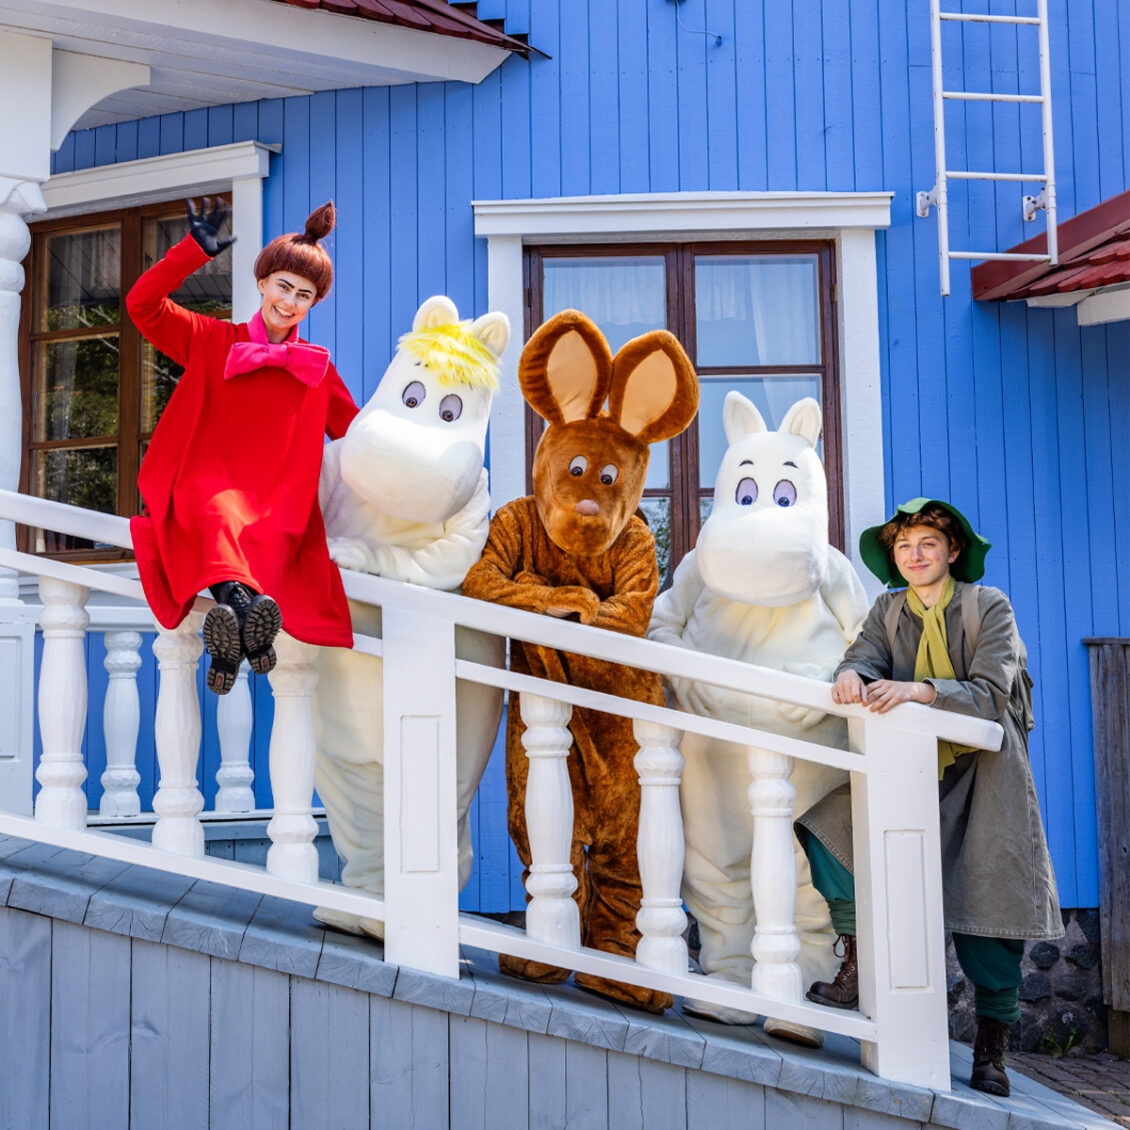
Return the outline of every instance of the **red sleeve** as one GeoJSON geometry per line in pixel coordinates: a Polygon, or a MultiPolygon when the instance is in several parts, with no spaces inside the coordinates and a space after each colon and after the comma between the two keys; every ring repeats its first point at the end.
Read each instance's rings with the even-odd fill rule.
{"type": "Polygon", "coordinates": [[[330,362],[325,379],[329,386],[329,401],[327,413],[326,434],[332,439],[337,439],[342,437],[359,410],[348,389],[334,366],[330,362]]]}
{"type": "Polygon", "coordinates": [[[181,285],[185,279],[210,259],[190,235],[169,250],[165,257],[140,276],[127,295],[126,304],[130,317],[146,340],[181,366],[188,366],[190,344],[194,336],[202,333],[217,320],[188,311],[166,297],[181,285]]]}

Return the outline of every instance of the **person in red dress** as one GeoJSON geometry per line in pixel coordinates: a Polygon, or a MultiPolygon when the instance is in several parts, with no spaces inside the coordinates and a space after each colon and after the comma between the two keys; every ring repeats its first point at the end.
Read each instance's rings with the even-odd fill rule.
{"type": "Polygon", "coordinates": [[[329,558],[317,492],[324,437],[340,438],[359,409],[324,349],[300,340],[296,329],[311,307],[329,291],[333,265],[319,242],[332,230],[336,215],[331,201],[310,215],[304,232],[282,235],[266,245],[254,264],[262,306],[248,323],[234,324],[185,310],[168,298],[190,274],[233,242],[218,235],[227,210],[206,200],[201,214],[189,203],[190,234],[138,279],[126,298],[129,314],[145,338],[185,370],[156,428],[138,476],[144,511],[130,522],[141,582],[157,621],[171,630],[183,620],[198,593],[208,587],[218,602],[205,619],[203,637],[211,659],[206,683],[217,695],[229,692],[244,655],[257,674],[275,667],[274,639],[280,630],[311,644],[351,647],[352,626],[340,574],[329,558]]]}

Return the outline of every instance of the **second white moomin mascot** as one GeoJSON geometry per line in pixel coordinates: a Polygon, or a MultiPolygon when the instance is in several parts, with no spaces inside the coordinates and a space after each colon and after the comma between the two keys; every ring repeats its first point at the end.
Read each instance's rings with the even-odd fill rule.
{"type": "MultiPolygon", "coordinates": [[[[677,567],[671,588],[657,598],[648,635],[650,639],[827,681],[869,609],[864,589],[850,562],[829,543],[825,471],[815,450],[822,422],[819,404],[809,397],[791,406],[778,431],[770,431],[752,401],[732,390],[724,402],[723,421],[728,446],[716,482],[713,506],[695,547],[677,567]]],[[[680,791],[687,844],[682,895],[700,925],[700,965],[707,975],[750,987],[756,918],[751,886],[751,855],[754,827],[748,792],[752,779],[746,747],[688,733],[680,745],[686,762],[680,791]]],[[[678,706],[689,712],[831,746],[846,747],[846,725],[841,717],[690,680],[669,680],[678,706]]],[[[826,905],[810,881],[807,861],[796,844],[798,886],[795,911],[803,985],[834,971],[833,937],[826,905]]],[[[797,760],[791,779],[796,790],[795,811],[799,814],[847,778],[844,772],[797,760]]],[[[706,1002],[687,1001],[688,1009],[732,1024],[754,1023],[756,1015],[706,1002]]],[[[766,1031],[805,1043],[820,1044],[821,1034],[804,1026],[766,1019],[766,1031]]]]}

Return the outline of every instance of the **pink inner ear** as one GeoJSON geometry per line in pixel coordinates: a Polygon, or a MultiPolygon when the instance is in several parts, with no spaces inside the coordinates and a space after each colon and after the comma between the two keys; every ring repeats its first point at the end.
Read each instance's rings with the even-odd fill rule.
{"type": "MultiPolygon", "coordinates": [[[[564,423],[588,417],[598,378],[597,365],[588,344],[580,333],[572,331],[563,335],[553,346],[546,364],[546,379],[549,390],[561,413],[564,423]]],[[[600,410],[601,404],[593,407],[593,416],[600,410]]]]}
{"type": "Polygon", "coordinates": [[[637,435],[647,426],[663,415],[674,401],[678,390],[677,374],[670,358],[662,350],[658,350],[635,367],[625,383],[619,423],[630,434],[637,435]]]}

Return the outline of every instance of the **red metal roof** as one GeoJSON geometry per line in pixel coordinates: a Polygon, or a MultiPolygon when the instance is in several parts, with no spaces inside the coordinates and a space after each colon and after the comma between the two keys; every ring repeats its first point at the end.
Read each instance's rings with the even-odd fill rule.
{"type": "MultiPolygon", "coordinates": [[[[1109,199],[1057,226],[1059,261],[1057,265],[1011,261],[986,261],[973,268],[971,274],[973,298],[980,300],[1010,300],[1097,288],[1130,281],[1130,190],[1109,199]]],[[[1013,254],[1046,254],[1046,234],[1041,234],[1010,249],[1013,254]]]]}
{"type": "Polygon", "coordinates": [[[473,40],[526,55],[530,49],[523,40],[506,35],[502,29],[477,19],[474,14],[475,3],[456,7],[443,0],[274,0],[310,10],[320,9],[335,14],[364,18],[420,31],[473,40]]]}

